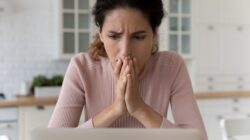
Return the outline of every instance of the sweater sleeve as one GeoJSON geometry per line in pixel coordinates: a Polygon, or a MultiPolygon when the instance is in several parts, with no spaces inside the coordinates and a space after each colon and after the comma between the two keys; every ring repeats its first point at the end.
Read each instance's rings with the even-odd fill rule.
{"type": "MultiPolygon", "coordinates": [[[[84,71],[79,68],[83,67],[82,61],[76,58],[78,57],[73,57],[70,62],[65,75],[63,83],[58,100],[48,126],[50,128],[72,127],[78,127],[79,121],[82,113],[83,108],[85,104],[84,78],[83,80],[84,71]]],[[[79,127],[89,128],[93,128],[93,126],[92,119],[90,119],[81,125],[79,127]]]]}
{"type": "Polygon", "coordinates": [[[206,132],[201,115],[200,114],[197,104],[194,97],[193,92],[191,81],[185,64],[182,58],[178,55],[174,55],[172,58],[172,73],[174,73],[171,86],[170,88],[171,92],[170,102],[173,116],[175,121],[175,125],[169,121],[164,117],[162,121],[161,128],[195,128],[200,130],[203,140],[207,140],[207,136],[206,132]]]}

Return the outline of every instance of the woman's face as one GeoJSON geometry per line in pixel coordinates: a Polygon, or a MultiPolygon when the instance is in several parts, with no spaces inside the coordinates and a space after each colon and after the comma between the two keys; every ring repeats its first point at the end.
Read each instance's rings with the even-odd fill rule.
{"type": "Polygon", "coordinates": [[[135,9],[129,8],[118,8],[111,11],[106,14],[105,20],[103,25],[102,30],[99,34],[100,38],[103,43],[108,56],[111,61],[113,67],[114,67],[115,61],[120,58],[121,60],[125,56],[135,57],[137,62],[138,67],[140,72],[142,71],[151,54],[153,46],[155,42],[155,33],[153,33],[152,29],[148,20],[140,11],[135,9]]]}

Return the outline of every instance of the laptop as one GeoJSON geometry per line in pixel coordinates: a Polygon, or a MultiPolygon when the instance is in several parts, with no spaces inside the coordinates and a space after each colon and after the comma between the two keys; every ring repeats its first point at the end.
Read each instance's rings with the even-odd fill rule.
{"type": "Polygon", "coordinates": [[[32,131],[31,136],[32,140],[201,140],[201,137],[199,131],[195,129],[139,129],[131,128],[133,129],[123,128],[101,128],[97,129],[81,128],[40,128],[32,131]]]}

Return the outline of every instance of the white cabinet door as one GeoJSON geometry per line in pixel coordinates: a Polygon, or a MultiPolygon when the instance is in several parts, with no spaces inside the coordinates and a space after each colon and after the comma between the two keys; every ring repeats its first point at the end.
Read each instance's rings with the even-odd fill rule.
{"type": "Polygon", "coordinates": [[[232,26],[228,25],[230,26],[225,26],[221,27],[222,32],[222,36],[221,37],[223,41],[222,48],[223,52],[222,63],[223,65],[222,70],[224,74],[248,74],[250,71],[250,65],[248,60],[250,60],[250,54],[249,56],[250,48],[250,43],[249,39],[250,35],[250,29],[244,26],[232,26]]]}
{"type": "Polygon", "coordinates": [[[250,1],[248,0],[222,0],[223,5],[221,5],[222,13],[222,22],[224,23],[241,24],[249,24],[250,22],[250,7],[249,9],[250,1]]]}
{"type": "Polygon", "coordinates": [[[250,7],[249,9],[250,1],[248,0],[194,0],[195,2],[195,13],[194,11],[195,18],[195,22],[202,23],[214,23],[233,24],[249,24],[250,22],[250,7]]]}
{"type": "Polygon", "coordinates": [[[222,119],[233,118],[245,118],[249,117],[250,110],[248,106],[250,105],[250,100],[248,99],[216,99],[218,100],[213,99],[207,100],[198,100],[198,105],[200,109],[206,128],[209,139],[214,140],[222,140],[222,128],[220,124],[220,122],[222,119]]]}
{"type": "MultiPolygon", "coordinates": [[[[194,32],[193,39],[194,56],[195,60],[196,72],[195,79],[199,79],[200,76],[214,77],[223,76],[234,76],[249,77],[250,65],[248,61],[250,58],[249,54],[250,50],[250,39],[249,41],[250,33],[250,7],[249,9],[250,1],[248,0],[193,0],[194,4],[193,15],[194,24],[193,29],[194,32]]],[[[210,83],[202,83],[196,82],[196,91],[211,91],[238,90],[245,90],[250,89],[247,83],[243,81],[229,82],[225,78],[219,83],[215,83],[215,85],[211,85],[210,83]]]]}
{"type": "Polygon", "coordinates": [[[57,43],[59,47],[58,48],[58,58],[61,59],[69,59],[75,54],[81,52],[87,52],[91,41],[93,37],[95,29],[93,21],[93,17],[91,17],[91,12],[90,12],[93,5],[94,1],[86,0],[57,0],[55,4],[57,8],[57,17],[56,15],[58,21],[56,21],[59,26],[58,35],[58,41],[57,43]]]}
{"type": "Polygon", "coordinates": [[[220,30],[217,26],[203,25],[196,25],[196,28],[195,33],[196,31],[195,51],[196,65],[196,71],[198,75],[202,75],[203,74],[207,75],[211,75],[220,73],[221,67],[221,55],[220,38],[220,30]]]}
{"type": "Polygon", "coordinates": [[[213,115],[207,114],[205,115],[203,115],[203,120],[205,124],[206,129],[208,137],[209,140],[222,140],[222,133],[221,135],[222,131],[220,125],[221,116],[217,115],[213,115]]]}
{"type": "Polygon", "coordinates": [[[47,127],[51,116],[54,109],[54,105],[52,106],[35,106],[23,107],[19,107],[19,140],[31,140],[30,134],[33,129],[41,127],[47,127]]]}
{"type": "MultiPolygon", "coordinates": [[[[11,138],[11,140],[18,140],[17,133],[18,135],[17,128],[18,130],[17,126],[17,122],[1,122],[0,125],[0,135],[5,135],[11,138]]],[[[0,139],[2,140],[1,137],[0,139]]]]}
{"type": "Polygon", "coordinates": [[[194,22],[197,23],[219,23],[220,15],[220,1],[222,0],[194,0],[194,18],[194,22]]]}

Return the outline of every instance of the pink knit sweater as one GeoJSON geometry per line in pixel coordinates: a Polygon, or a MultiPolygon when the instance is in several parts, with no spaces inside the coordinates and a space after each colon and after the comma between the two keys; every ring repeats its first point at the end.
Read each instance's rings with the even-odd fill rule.
{"type": "MultiPolygon", "coordinates": [[[[151,56],[139,78],[139,92],[144,101],[156,111],[164,117],[160,128],[198,128],[202,134],[203,140],[207,140],[206,134],[202,119],[195,100],[193,94],[191,83],[184,61],[179,55],[173,52],[164,51],[166,52],[159,52],[151,56]],[[173,115],[175,122],[171,122],[166,118],[169,105],[171,105],[173,115]]],[[[57,103],[51,119],[48,126],[52,128],[63,127],[77,127],[80,119],[82,110],[85,109],[85,116],[86,122],[78,126],[80,127],[93,128],[92,117],[100,112],[110,105],[111,105],[114,99],[115,90],[115,81],[111,64],[108,58],[100,57],[100,61],[93,60],[88,53],[81,53],[72,58],[66,73],[63,83],[62,89],[57,103]]],[[[138,120],[127,114],[116,120],[110,127],[137,128],[145,128],[138,120]]]]}

